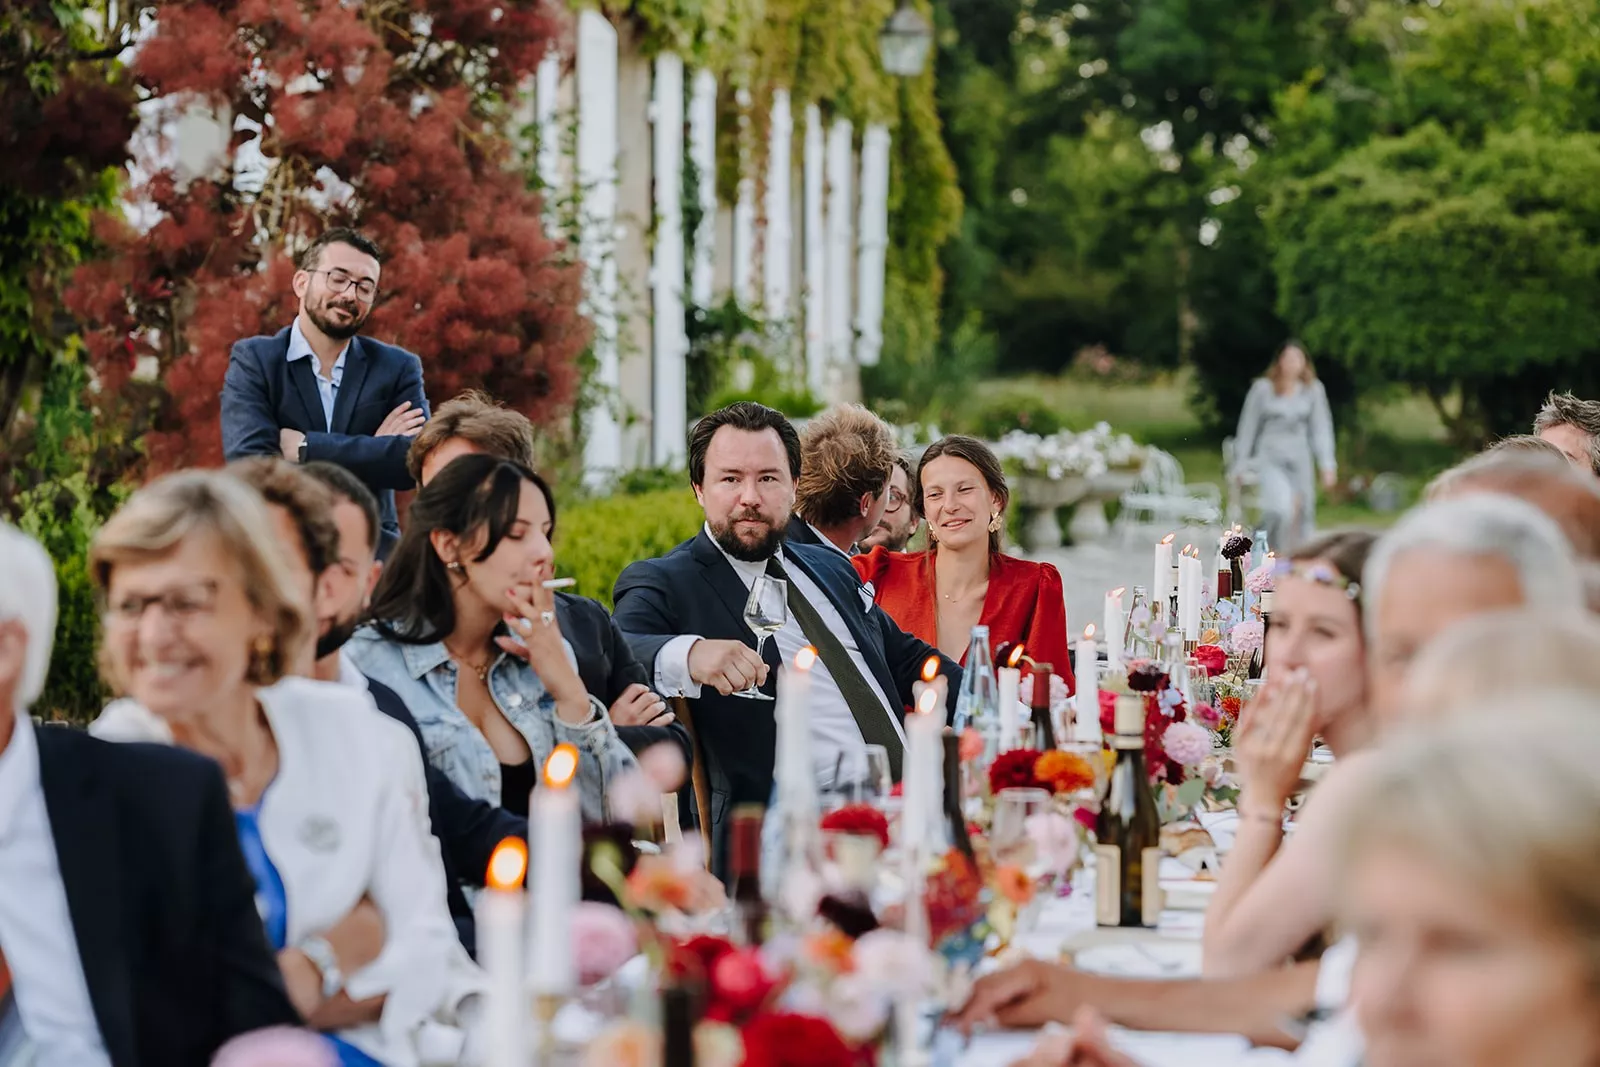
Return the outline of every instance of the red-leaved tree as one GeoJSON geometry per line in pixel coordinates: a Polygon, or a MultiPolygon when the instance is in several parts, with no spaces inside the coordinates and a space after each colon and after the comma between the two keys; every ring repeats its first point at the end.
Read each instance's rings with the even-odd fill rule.
{"type": "Polygon", "coordinates": [[[562,26],[563,10],[551,0],[371,0],[163,0],[130,15],[152,16],[131,66],[150,94],[175,107],[202,101],[236,130],[216,171],[184,185],[170,170],[159,171],[129,192],[157,221],[141,233],[121,213],[98,220],[111,255],[79,271],[71,297],[106,398],[121,397],[141,357],[155,357],[162,387],[146,452],[151,472],[220,460],[219,396],[232,342],[287,325],[295,311],[291,254],[327,225],[356,224],[383,245],[382,294],[364,332],[415,351],[423,358],[427,391],[435,402],[468,387],[483,389],[544,425],[556,424],[574,403],[590,324],[578,313],[582,272],[567,247],[541,224],[541,202],[514,167],[505,118],[517,81],[533,70],[562,26]],[[241,148],[254,140],[270,167],[247,167],[241,148]]]}

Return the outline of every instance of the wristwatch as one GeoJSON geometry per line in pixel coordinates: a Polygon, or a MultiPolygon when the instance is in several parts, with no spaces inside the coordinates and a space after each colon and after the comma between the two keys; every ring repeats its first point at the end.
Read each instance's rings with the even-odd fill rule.
{"type": "Polygon", "coordinates": [[[324,937],[318,935],[305,939],[297,947],[308,958],[321,974],[322,982],[322,997],[325,1001],[335,996],[343,989],[345,980],[332,947],[324,937]]]}
{"type": "Polygon", "coordinates": [[[304,465],[307,461],[308,441],[303,438],[299,444],[297,454],[297,463],[304,465]]]}

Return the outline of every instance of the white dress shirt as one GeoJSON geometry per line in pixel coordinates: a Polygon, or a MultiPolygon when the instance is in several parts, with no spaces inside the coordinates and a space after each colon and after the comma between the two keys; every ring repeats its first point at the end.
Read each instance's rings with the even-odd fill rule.
{"type": "Polygon", "coordinates": [[[333,414],[337,393],[342,381],[349,344],[348,340],[340,351],[329,374],[325,377],[321,370],[321,363],[301,329],[297,317],[291,327],[286,360],[291,363],[302,358],[310,359],[319,392],[327,429],[331,431],[333,424],[333,414]]]}
{"type": "Polygon", "coordinates": [[[83,970],[41,785],[37,743],[29,716],[20,713],[9,743],[0,756],[0,945],[12,973],[15,998],[23,1029],[32,1043],[33,1067],[110,1067],[83,970]]]}
{"type": "MultiPolygon", "coordinates": [[[[813,764],[818,790],[827,791],[834,787],[834,773],[842,754],[845,779],[860,778],[866,771],[865,743],[857,722],[825,664],[819,658],[812,670],[811,707],[810,711],[813,764]]],[[[786,559],[784,568],[792,586],[817,612],[825,625],[838,637],[899,735],[904,736],[900,720],[858,647],[853,634],[835,604],[801,567],[786,559]]],[[[688,664],[690,648],[701,639],[698,635],[681,635],[667,642],[657,654],[654,672],[655,691],[667,696],[700,697],[701,687],[692,680],[688,664]]],[[[774,635],[782,663],[792,663],[799,650],[811,644],[791,612],[783,628],[774,635]]],[[[748,591],[766,570],[766,562],[744,562],[722,552],[748,591]]],[[[870,598],[863,601],[863,611],[870,609],[870,598]]]]}

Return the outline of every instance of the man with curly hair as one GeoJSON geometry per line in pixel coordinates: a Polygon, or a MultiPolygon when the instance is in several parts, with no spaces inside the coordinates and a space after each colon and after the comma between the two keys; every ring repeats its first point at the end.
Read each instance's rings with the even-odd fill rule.
{"type": "Polygon", "coordinates": [[[789,541],[830,546],[847,556],[854,555],[862,538],[876,527],[887,505],[889,480],[895,465],[896,445],[892,430],[882,420],[861,405],[850,404],[833,407],[807,423],[801,441],[801,473],[795,485],[795,511],[786,530],[789,541]]]}
{"type": "Polygon", "coordinates": [[[1552,391],[1536,416],[1533,425],[1533,434],[1559,448],[1574,466],[1600,479],[1600,401],[1583,400],[1568,392],[1558,394],[1552,391]]]}

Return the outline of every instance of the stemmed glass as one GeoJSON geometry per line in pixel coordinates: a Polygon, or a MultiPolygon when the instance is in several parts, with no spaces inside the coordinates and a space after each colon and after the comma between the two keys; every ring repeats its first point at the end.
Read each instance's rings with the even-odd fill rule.
{"type": "MultiPolygon", "coordinates": [[[[757,636],[757,655],[762,657],[767,640],[782,629],[788,623],[789,613],[787,601],[788,582],[766,575],[758,575],[753,582],[744,610],[743,619],[757,636]]],[[[745,690],[736,692],[731,695],[752,699],[774,700],[753,684],[745,690]]]]}

